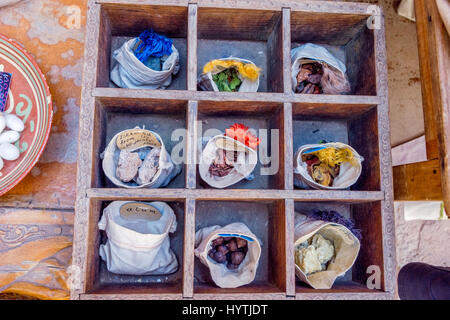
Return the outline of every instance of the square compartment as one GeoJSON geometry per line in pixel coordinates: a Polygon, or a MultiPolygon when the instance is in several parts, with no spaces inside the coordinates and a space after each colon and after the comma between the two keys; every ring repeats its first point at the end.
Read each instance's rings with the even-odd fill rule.
{"type": "Polygon", "coordinates": [[[394,298],[395,282],[392,236],[394,225],[390,210],[392,199],[381,200],[392,189],[388,171],[385,183],[381,185],[380,173],[391,168],[391,163],[380,161],[384,157],[381,141],[390,134],[384,108],[378,109],[376,103],[381,103],[386,80],[382,68],[376,75],[376,64],[385,64],[383,30],[369,29],[365,24],[373,14],[364,12],[370,5],[339,2],[286,2],[281,6],[274,3],[253,6],[245,1],[231,5],[216,1],[203,2],[187,1],[162,2],[116,0],[90,2],[86,28],[91,49],[85,56],[85,69],[91,70],[95,79],[87,77],[83,84],[83,136],[92,138],[79,141],[82,155],[78,164],[79,176],[85,178],[78,185],[74,245],[74,264],[81,269],[82,288],[72,288],[72,299],[286,299],[394,298]],[[169,150],[180,145],[201,152],[195,143],[207,129],[216,127],[221,134],[236,121],[257,129],[281,129],[275,143],[267,140],[266,155],[277,154],[278,170],[275,175],[255,177],[253,181],[243,181],[220,192],[203,183],[191,162],[169,185],[171,189],[127,190],[116,187],[104,176],[100,156],[111,137],[120,130],[144,124],[161,135],[169,150]],[[166,277],[153,276],[139,277],[114,275],[107,271],[99,256],[99,245],[104,239],[98,229],[98,223],[104,207],[114,199],[166,202],[174,209],[178,220],[178,228],[171,241],[180,266],[177,272],[166,277]],[[299,209],[334,209],[352,218],[363,234],[360,253],[352,269],[329,290],[315,290],[296,280],[294,272],[293,227],[293,208],[299,209]],[[195,230],[215,224],[225,225],[235,221],[243,221],[263,241],[262,254],[255,281],[248,285],[233,289],[221,289],[214,284],[206,267],[199,262],[193,251],[195,230]],[[116,88],[110,81],[111,54],[126,40],[150,28],[173,39],[180,53],[180,71],[167,91],[129,90],[116,88]],[[301,144],[318,142],[322,139],[346,141],[365,158],[361,178],[348,192],[305,192],[292,190],[292,155],[301,144]],[[301,97],[290,92],[289,51],[294,46],[309,42],[325,45],[346,63],[353,91],[346,97],[301,97]],[[258,94],[186,92],[209,59],[231,56],[250,59],[263,69],[258,94]],[[379,266],[381,273],[381,286],[379,290],[368,290],[366,282],[373,273],[367,273],[369,266],[379,266]],[[174,129],[190,130],[177,141],[170,141],[174,129]],[[194,63],[189,72],[187,62],[194,63]],[[188,28],[197,31],[188,35],[188,28]]]}
{"type": "Polygon", "coordinates": [[[325,13],[296,11],[291,11],[291,48],[310,42],[316,44],[325,46],[332,54],[345,63],[347,70],[347,75],[351,86],[351,90],[350,94],[357,95],[377,95],[376,80],[374,38],[374,31],[367,27],[367,21],[370,15],[325,13]]]}
{"type": "Polygon", "coordinates": [[[281,11],[211,8],[200,8],[198,10],[198,27],[197,70],[198,77],[202,72],[203,67],[209,60],[231,57],[235,57],[249,60],[262,69],[260,76],[259,92],[283,92],[282,67],[282,36],[281,11]]]}
{"type": "MultiPolygon", "coordinates": [[[[283,188],[283,178],[284,174],[282,166],[284,159],[282,144],[284,140],[282,131],[283,105],[279,103],[263,103],[234,101],[224,102],[200,101],[198,105],[198,138],[205,137],[210,137],[221,134],[225,134],[225,129],[236,123],[241,123],[254,130],[253,134],[255,134],[262,140],[257,150],[258,154],[258,161],[254,171],[254,179],[249,181],[244,179],[235,184],[228,187],[230,189],[279,189],[283,188]]],[[[197,166],[197,189],[212,188],[201,177],[197,166]]],[[[200,158],[203,147],[198,144],[198,160],[200,158]]]]}
{"type": "Polygon", "coordinates": [[[360,177],[356,183],[349,189],[360,191],[380,191],[380,173],[379,152],[378,131],[377,110],[377,106],[337,105],[328,105],[320,106],[298,103],[293,105],[293,147],[294,157],[297,150],[302,146],[308,144],[317,144],[324,140],[327,142],[341,142],[349,145],[355,149],[364,159],[362,163],[362,172],[360,177]]]}
{"type": "Polygon", "coordinates": [[[124,42],[133,38],[138,37],[140,33],[148,29],[153,29],[155,32],[168,37],[172,39],[175,46],[179,52],[180,72],[173,77],[172,82],[167,89],[172,90],[185,90],[187,87],[187,26],[188,14],[186,6],[170,6],[121,4],[101,4],[100,38],[98,61],[97,87],[108,87],[119,88],[110,79],[110,72],[116,63],[112,57],[115,50],[121,47],[124,42]]]}
{"type": "Polygon", "coordinates": [[[352,268],[347,271],[343,276],[337,278],[332,288],[328,290],[316,290],[301,281],[296,277],[296,293],[319,293],[370,292],[378,293],[384,291],[384,280],[383,239],[381,209],[381,202],[345,204],[341,203],[325,202],[321,203],[295,202],[295,212],[306,213],[311,213],[315,210],[335,211],[347,218],[353,219],[356,228],[360,230],[362,235],[360,250],[357,258],[352,268]],[[380,277],[380,288],[376,290],[368,289],[366,282],[368,278],[374,272],[368,272],[369,266],[378,266],[381,272],[380,277]]]}
{"type": "MultiPolygon", "coordinates": [[[[170,241],[170,246],[177,258],[178,262],[178,269],[175,273],[168,275],[122,275],[109,272],[106,267],[106,264],[99,255],[99,245],[105,243],[107,239],[106,233],[98,229],[97,224],[102,215],[103,209],[109,205],[112,201],[92,200],[91,205],[90,220],[92,223],[89,236],[90,240],[89,245],[87,261],[87,294],[180,294],[182,293],[183,263],[184,219],[184,202],[180,201],[165,201],[173,210],[177,220],[177,230],[173,233],[169,233],[170,241]]],[[[153,202],[151,200],[141,202],[153,202]]]]}
{"type": "Polygon", "coordinates": [[[197,231],[202,228],[215,225],[225,226],[231,223],[238,222],[244,223],[258,238],[261,242],[261,255],[258,267],[254,281],[247,285],[236,288],[220,288],[213,282],[208,268],[201,263],[199,259],[195,256],[194,271],[194,294],[220,294],[247,293],[251,294],[266,293],[281,293],[285,296],[286,284],[285,237],[285,212],[281,201],[266,201],[254,202],[232,201],[198,201],[196,204],[195,230],[197,231]]]}
{"type": "Polygon", "coordinates": [[[146,129],[154,131],[160,135],[164,142],[166,149],[171,156],[173,161],[181,165],[182,171],[164,188],[184,188],[186,167],[183,159],[186,142],[186,137],[180,136],[186,134],[186,114],[187,102],[180,100],[138,99],[114,98],[97,98],[96,105],[94,135],[94,153],[96,157],[94,164],[94,171],[93,184],[94,188],[118,188],[105,175],[102,168],[102,160],[100,156],[112,138],[118,133],[124,130],[131,129],[145,125],[146,129]],[[180,151],[177,155],[171,153],[175,148],[180,151]],[[172,134],[176,140],[172,141],[172,134]],[[180,143],[185,144],[180,147],[180,143]],[[173,134],[177,132],[180,134],[173,134]]]}

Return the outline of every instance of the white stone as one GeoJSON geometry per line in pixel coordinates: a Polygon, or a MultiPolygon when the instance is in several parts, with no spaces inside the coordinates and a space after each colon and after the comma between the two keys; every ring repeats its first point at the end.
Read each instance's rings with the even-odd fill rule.
{"type": "Polygon", "coordinates": [[[5,115],[6,121],[6,126],[12,130],[19,132],[22,132],[24,129],[24,124],[22,120],[15,115],[11,114],[7,114],[5,115]]]}
{"type": "Polygon", "coordinates": [[[6,126],[6,120],[3,115],[0,114],[0,132],[1,134],[6,126]]]}
{"type": "Polygon", "coordinates": [[[11,130],[12,131],[6,131],[0,134],[0,144],[5,143],[14,143],[21,138],[19,132],[11,130]]]}
{"type": "Polygon", "coordinates": [[[19,158],[20,154],[20,153],[19,149],[15,146],[9,143],[2,143],[4,144],[0,144],[0,157],[6,160],[13,161],[19,158]]]}

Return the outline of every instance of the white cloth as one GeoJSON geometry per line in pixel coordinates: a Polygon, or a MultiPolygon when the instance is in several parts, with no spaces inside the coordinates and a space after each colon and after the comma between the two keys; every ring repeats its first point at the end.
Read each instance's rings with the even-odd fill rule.
{"type": "Polygon", "coordinates": [[[298,265],[295,265],[295,272],[297,277],[302,281],[306,283],[315,289],[331,289],[337,277],[344,275],[353,265],[355,262],[360,250],[360,243],[358,239],[349,229],[342,225],[325,221],[315,220],[307,217],[301,213],[295,212],[294,246],[295,248],[302,243],[313,237],[316,233],[321,235],[326,239],[332,241],[335,250],[333,259],[328,264],[326,270],[307,275],[302,271],[298,265]]]}
{"type": "Polygon", "coordinates": [[[215,188],[225,188],[238,182],[249,176],[254,170],[256,166],[258,157],[255,150],[238,141],[223,135],[217,135],[209,140],[206,146],[203,150],[200,158],[199,169],[199,173],[202,179],[211,186],[215,188]],[[223,177],[212,176],[209,171],[210,166],[216,157],[217,151],[219,149],[215,141],[219,139],[224,139],[236,144],[245,151],[238,151],[238,156],[234,167],[229,174],[223,177]]]}
{"type": "Polygon", "coordinates": [[[161,144],[161,149],[159,157],[158,170],[156,174],[150,182],[140,185],[133,182],[124,183],[116,177],[116,170],[120,154],[120,150],[117,146],[116,141],[121,132],[117,133],[110,141],[103,154],[103,158],[102,167],[105,174],[111,182],[120,187],[129,188],[155,188],[164,187],[176,176],[181,172],[181,165],[175,165],[166,149],[162,138],[155,132],[147,130],[155,136],[161,144]]]}
{"type": "Polygon", "coordinates": [[[348,145],[341,143],[327,143],[325,144],[316,144],[306,145],[299,148],[294,157],[294,185],[300,188],[306,188],[305,184],[315,189],[338,190],[349,188],[356,183],[360,176],[362,171],[362,163],[365,159],[357,153],[357,151],[348,145]],[[343,148],[347,148],[351,150],[356,160],[354,164],[347,162],[341,164],[338,176],[334,180],[332,186],[324,186],[314,181],[308,172],[306,163],[302,159],[303,153],[311,149],[317,148],[320,147],[332,147],[341,149],[343,148]]]}
{"type": "Polygon", "coordinates": [[[324,62],[342,72],[345,78],[346,68],[345,64],[328,51],[325,47],[310,43],[308,43],[297,47],[291,50],[291,56],[292,66],[291,70],[292,84],[292,88],[294,92],[297,85],[297,78],[298,72],[302,59],[309,59],[324,62]]]}
{"type": "Polygon", "coordinates": [[[261,253],[261,245],[258,239],[244,223],[233,223],[223,227],[219,226],[213,226],[204,228],[197,231],[195,237],[195,255],[199,258],[201,262],[209,268],[212,279],[216,285],[222,288],[236,288],[250,283],[254,280],[258,266],[261,253]],[[248,242],[248,251],[243,261],[236,270],[231,270],[227,268],[226,264],[217,263],[208,256],[208,253],[211,248],[211,241],[223,235],[224,236],[243,236],[248,242]]]}
{"type": "Polygon", "coordinates": [[[157,275],[170,274],[174,272],[178,269],[178,264],[176,256],[170,248],[170,244],[169,233],[175,232],[177,227],[176,217],[172,209],[165,202],[152,202],[148,204],[158,209],[162,215],[160,219],[156,221],[149,221],[141,219],[137,219],[133,221],[123,218],[120,214],[120,207],[130,201],[114,201],[104,209],[102,217],[98,224],[99,229],[105,231],[108,238],[106,244],[100,246],[99,253],[102,259],[106,262],[107,268],[110,272],[118,274],[139,275],[157,275]]]}

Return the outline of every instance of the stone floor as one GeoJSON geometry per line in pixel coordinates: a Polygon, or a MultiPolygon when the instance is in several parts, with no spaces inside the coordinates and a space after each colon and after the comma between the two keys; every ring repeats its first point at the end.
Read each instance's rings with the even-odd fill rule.
{"type": "MultiPolygon", "coordinates": [[[[439,218],[439,204],[432,209],[426,208],[420,214],[421,220],[410,220],[415,217],[407,216],[405,210],[405,206],[419,206],[420,204],[411,203],[405,204],[398,201],[395,205],[396,248],[397,246],[397,267],[400,268],[406,264],[412,262],[422,262],[434,265],[450,267],[450,251],[448,245],[450,241],[450,220],[422,220],[425,217],[439,218]]],[[[393,149],[393,163],[396,165],[419,162],[426,160],[426,154],[425,139],[421,137],[406,144],[393,149]]]]}
{"type": "MultiPolygon", "coordinates": [[[[0,293],[15,293],[27,294],[38,291],[51,298],[63,299],[68,297],[66,266],[70,263],[76,172],[78,119],[80,101],[86,10],[86,0],[23,0],[16,5],[0,9],[0,32],[20,42],[35,57],[49,84],[54,106],[54,120],[49,142],[41,159],[29,175],[11,191],[0,198],[0,293]]],[[[378,2],[385,8],[391,114],[392,145],[398,145],[424,134],[415,24],[395,14],[392,0],[370,1],[378,2]]],[[[434,221],[424,222],[420,221],[406,222],[403,216],[402,204],[397,204],[396,209],[397,254],[399,267],[410,261],[421,261],[441,265],[450,266],[450,255],[446,246],[450,239],[450,222],[434,221]]]]}

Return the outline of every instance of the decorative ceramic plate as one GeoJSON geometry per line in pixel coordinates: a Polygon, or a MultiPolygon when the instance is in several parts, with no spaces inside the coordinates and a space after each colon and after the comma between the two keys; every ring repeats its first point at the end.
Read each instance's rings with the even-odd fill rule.
{"type": "Polygon", "coordinates": [[[20,149],[20,157],[14,161],[4,161],[4,167],[0,171],[0,195],[5,193],[21,181],[35,165],[46,145],[50,131],[52,120],[52,104],[49,89],[44,76],[34,60],[18,43],[0,34],[0,70],[7,72],[12,74],[10,91],[8,97],[7,106],[5,112],[15,114],[24,121],[25,129],[21,134],[20,140],[15,145],[20,149]]]}

